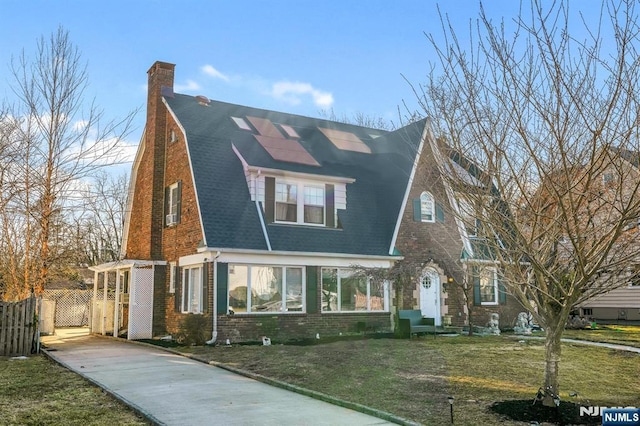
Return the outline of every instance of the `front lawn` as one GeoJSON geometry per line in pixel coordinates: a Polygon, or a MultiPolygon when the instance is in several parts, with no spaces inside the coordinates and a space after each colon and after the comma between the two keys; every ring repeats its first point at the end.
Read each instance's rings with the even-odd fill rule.
{"type": "Polygon", "coordinates": [[[563,337],[568,338],[625,345],[629,346],[640,347],[640,326],[616,325],[598,325],[596,329],[589,329],[565,330],[563,337]]]}
{"type": "MultiPolygon", "coordinates": [[[[178,348],[203,360],[214,361],[382,410],[420,423],[437,425],[449,423],[449,406],[447,396],[455,396],[454,408],[456,424],[504,424],[504,419],[488,410],[492,403],[505,400],[532,399],[543,380],[543,341],[520,340],[498,336],[458,337],[423,337],[411,340],[379,339],[344,341],[306,346],[281,345],[265,346],[249,345],[178,348]]],[[[637,378],[640,374],[640,355],[574,344],[565,344],[563,348],[560,383],[562,400],[590,405],[617,406],[640,406],[637,378]]]]}
{"type": "Polygon", "coordinates": [[[0,425],[102,425],[106,426],[119,425],[144,425],[149,423],[126,406],[80,376],[62,367],[43,356],[33,356],[23,360],[11,360],[5,357],[0,357],[0,425]]]}

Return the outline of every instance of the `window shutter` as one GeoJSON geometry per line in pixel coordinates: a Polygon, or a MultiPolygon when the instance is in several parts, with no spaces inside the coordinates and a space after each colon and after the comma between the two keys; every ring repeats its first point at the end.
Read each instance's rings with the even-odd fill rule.
{"type": "Polygon", "coordinates": [[[275,219],[275,178],[271,177],[265,177],[265,214],[267,223],[273,223],[275,219]]]}
{"type": "Polygon", "coordinates": [[[223,315],[228,313],[228,263],[217,263],[217,278],[216,301],[217,311],[218,315],[223,315]]]}
{"type": "Polygon", "coordinates": [[[504,305],[506,304],[506,297],[507,295],[505,286],[503,280],[499,279],[498,280],[498,288],[499,304],[504,305]]]}
{"type": "Polygon", "coordinates": [[[471,270],[472,275],[473,289],[474,305],[481,305],[480,281],[480,280],[478,268],[474,266],[471,270]]]}
{"type": "Polygon", "coordinates": [[[181,215],[181,189],[182,185],[181,181],[177,181],[177,189],[176,214],[176,223],[180,223],[181,215]]]}
{"type": "Polygon", "coordinates": [[[417,198],[413,199],[413,215],[414,221],[419,222],[421,222],[421,203],[420,198],[417,198]]]}
{"type": "Polygon", "coordinates": [[[176,267],[175,282],[174,306],[174,311],[179,313],[181,310],[182,288],[181,281],[180,277],[182,272],[182,268],[176,267]]]}
{"type": "Polygon", "coordinates": [[[170,204],[169,206],[170,198],[170,187],[165,187],[164,196],[164,209],[163,222],[165,226],[168,226],[166,219],[166,218],[170,211],[170,204]]]}
{"type": "Polygon", "coordinates": [[[209,263],[204,263],[202,270],[202,313],[207,313],[209,310],[209,296],[208,298],[209,290],[209,285],[208,281],[209,277],[209,263]]]}
{"type": "Polygon", "coordinates": [[[439,203],[435,203],[435,217],[437,222],[444,223],[445,219],[443,206],[439,203]]]}
{"type": "Polygon", "coordinates": [[[326,222],[326,226],[330,228],[335,228],[335,196],[334,185],[330,184],[326,184],[325,189],[325,208],[326,222]]]}
{"type": "Polygon", "coordinates": [[[306,266],[306,309],[307,313],[318,313],[318,288],[317,284],[318,278],[318,267],[314,266],[306,266]]]}

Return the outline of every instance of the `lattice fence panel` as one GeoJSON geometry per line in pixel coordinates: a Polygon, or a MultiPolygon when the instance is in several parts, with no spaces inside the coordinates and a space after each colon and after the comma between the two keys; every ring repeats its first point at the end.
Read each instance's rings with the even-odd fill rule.
{"type": "Polygon", "coordinates": [[[154,269],[151,267],[135,267],[132,278],[134,281],[131,288],[130,305],[129,339],[148,339],[152,337],[153,299],[154,269]]]}
{"type": "MultiPolygon", "coordinates": [[[[43,298],[56,301],[55,316],[55,327],[72,327],[85,326],[89,325],[90,306],[93,295],[93,289],[87,290],[73,290],[64,289],[60,290],[44,290],[43,298]]],[[[107,300],[115,300],[115,294],[110,291],[107,294],[107,300]]],[[[102,290],[98,290],[98,297],[101,301],[103,297],[102,290]]]]}

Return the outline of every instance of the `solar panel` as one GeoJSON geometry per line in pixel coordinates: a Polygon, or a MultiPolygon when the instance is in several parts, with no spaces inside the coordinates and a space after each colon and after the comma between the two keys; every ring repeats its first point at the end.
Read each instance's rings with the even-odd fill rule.
{"type": "Polygon", "coordinates": [[[345,150],[370,154],[372,150],[354,134],[349,132],[342,131],[334,129],[322,128],[318,128],[333,144],[337,148],[341,150],[345,150]]]}
{"type": "Polygon", "coordinates": [[[297,140],[290,139],[286,139],[270,120],[262,118],[247,116],[247,120],[255,127],[259,134],[253,136],[260,144],[271,156],[274,160],[316,166],[321,166],[306,150],[297,140]]]}
{"type": "Polygon", "coordinates": [[[287,125],[281,124],[282,129],[286,132],[288,136],[292,138],[299,139],[300,137],[297,133],[292,127],[287,125]]]}

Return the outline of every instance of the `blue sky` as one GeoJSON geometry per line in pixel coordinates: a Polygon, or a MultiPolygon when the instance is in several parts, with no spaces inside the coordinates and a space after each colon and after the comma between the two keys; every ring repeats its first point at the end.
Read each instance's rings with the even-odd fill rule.
{"type": "MultiPolygon", "coordinates": [[[[62,25],[87,62],[90,85],[86,95],[95,99],[107,118],[117,118],[136,108],[142,108],[130,138],[135,144],[139,140],[144,122],[146,72],[155,60],[176,63],[176,91],[194,95],[201,94],[216,100],[317,117],[321,110],[333,109],[338,116],[358,113],[398,121],[398,107],[405,103],[413,109],[417,104],[409,82],[416,86],[425,81],[434,52],[424,33],[441,34],[436,1],[423,0],[311,1],[302,0],[242,1],[142,1],[0,0],[3,22],[0,28],[0,98],[10,98],[8,65],[12,55],[18,55],[23,48],[31,54],[40,35],[48,36],[62,25]]],[[[441,1],[440,9],[449,15],[461,35],[468,34],[469,20],[478,16],[479,3],[475,1],[441,1]]],[[[514,0],[491,0],[484,6],[490,16],[510,20],[518,13],[518,2],[514,0]]]]}

